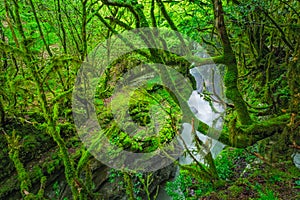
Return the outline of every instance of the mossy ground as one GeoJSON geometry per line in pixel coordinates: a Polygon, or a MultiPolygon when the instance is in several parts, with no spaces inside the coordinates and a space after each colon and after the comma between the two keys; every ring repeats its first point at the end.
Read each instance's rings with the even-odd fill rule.
{"type": "MultiPolygon", "coordinates": [[[[184,189],[184,198],[191,200],[221,200],[250,199],[273,200],[278,199],[287,200],[300,198],[300,170],[296,168],[293,162],[289,160],[284,160],[271,164],[273,165],[267,164],[251,154],[247,151],[233,148],[226,148],[218,157],[216,160],[216,167],[221,179],[220,184],[214,186],[210,184],[206,184],[193,178],[190,178],[188,173],[181,173],[186,175],[184,178],[180,177],[180,178],[168,186],[167,190],[171,191],[178,186],[184,189]],[[186,187],[182,187],[182,182],[186,185],[186,187]]],[[[174,199],[181,199],[173,193],[174,199]]]]}

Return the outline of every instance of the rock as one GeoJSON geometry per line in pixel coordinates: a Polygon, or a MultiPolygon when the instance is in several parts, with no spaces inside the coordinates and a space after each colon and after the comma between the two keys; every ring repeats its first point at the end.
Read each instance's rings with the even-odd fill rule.
{"type": "Polygon", "coordinates": [[[297,152],[292,155],[295,166],[300,169],[300,153],[298,152],[297,152]]]}

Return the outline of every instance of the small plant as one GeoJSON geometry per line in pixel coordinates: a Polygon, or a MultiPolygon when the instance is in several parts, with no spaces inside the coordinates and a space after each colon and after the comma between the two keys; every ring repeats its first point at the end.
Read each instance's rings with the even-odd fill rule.
{"type": "Polygon", "coordinates": [[[266,190],[265,192],[259,191],[259,196],[261,196],[257,199],[262,200],[278,200],[278,198],[277,198],[272,190],[266,189],[266,190]]]}
{"type": "Polygon", "coordinates": [[[296,188],[300,189],[300,179],[295,181],[296,186],[293,188],[296,188]]]}
{"type": "Polygon", "coordinates": [[[259,195],[259,198],[257,199],[262,200],[278,200],[278,199],[272,190],[271,190],[267,188],[266,187],[265,192],[263,189],[261,185],[257,184],[256,184],[254,188],[256,189],[259,195]]]}
{"type": "Polygon", "coordinates": [[[230,193],[230,197],[231,196],[235,198],[237,198],[239,194],[243,191],[243,188],[236,185],[232,185],[232,186],[228,188],[230,193]]]}
{"type": "Polygon", "coordinates": [[[282,179],[280,175],[276,174],[276,175],[271,176],[269,180],[270,180],[271,183],[274,183],[282,181],[282,179]]]}
{"type": "Polygon", "coordinates": [[[111,170],[110,168],[109,175],[108,179],[110,183],[111,183],[115,182],[117,178],[122,176],[122,172],[119,171],[112,168],[111,170]]]}
{"type": "Polygon", "coordinates": [[[222,152],[221,155],[218,156],[215,163],[216,163],[216,168],[220,178],[224,180],[229,179],[232,174],[232,168],[234,167],[234,163],[233,160],[230,155],[230,151],[226,150],[222,152]]]}
{"type": "Polygon", "coordinates": [[[197,199],[212,192],[213,191],[213,187],[212,183],[200,180],[196,180],[192,177],[191,176],[188,171],[182,171],[180,175],[176,177],[176,179],[172,182],[167,182],[166,188],[165,189],[167,193],[170,197],[175,200],[192,199],[197,199]]]}
{"type": "Polygon", "coordinates": [[[60,189],[58,181],[56,181],[52,186],[53,189],[55,193],[55,198],[57,198],[58,200],[60,193],[60,189]]]}
{"type": "Polygon", "coordinates": [[[185,199],[185,196],[183,192],[181,191],[185,191],[187,188],[188,187],[192,185],[188,184],[183,184],[186,183],[192,182],[188,180],[191,177],[185,177],[181,175],[180,175],[172,182],[167,182],[166,187],[165,189],[168,195],[174,200],[180,200],[185,199]]]}

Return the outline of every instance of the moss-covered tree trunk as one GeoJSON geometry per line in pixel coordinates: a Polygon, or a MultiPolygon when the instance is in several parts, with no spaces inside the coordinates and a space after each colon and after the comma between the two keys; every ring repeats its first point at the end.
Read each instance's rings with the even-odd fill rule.
{"type": "Polygon", "coordinates": [[[225,94],[227,98],[231,100],[234,104],[235,110],[236,110],[239,122],[243,125],[247,125],[251,124],[251,120],[248,111],[248,109],[239,90],[237,85],[238,75],[238,70],[235,55],[232,49],[230,41],[227,33],[224,18],[224,14],[221,0],[212,0],[214,8],[214,12],[215,24],[222,42],[223,46],[223,62],[226,66],[226,73],[224,78],[225,88],[226,86],[225,94]]]}

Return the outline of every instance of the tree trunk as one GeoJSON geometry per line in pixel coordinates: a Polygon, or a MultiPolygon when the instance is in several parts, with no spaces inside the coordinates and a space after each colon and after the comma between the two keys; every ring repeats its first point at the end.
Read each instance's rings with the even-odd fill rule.
{"type": "Polygon", "coordinates": [[[214,8],[214,14],[216,26],[223,45],[223,49],[224,63],[226,66],[226,73],[224,78],[225,88],[226,86],[225,94],[227,98],[232,100],[234,104],[237,114],[239,122],[243,125],[247,125],[251,124],[251,119],[246,104],[243,99],[241,95],[237,86],[238,72],[237,64],[234,52],[233,52],[227,32],[224,20],[224,14],[221,0],[212,0],[214,8]]]}

